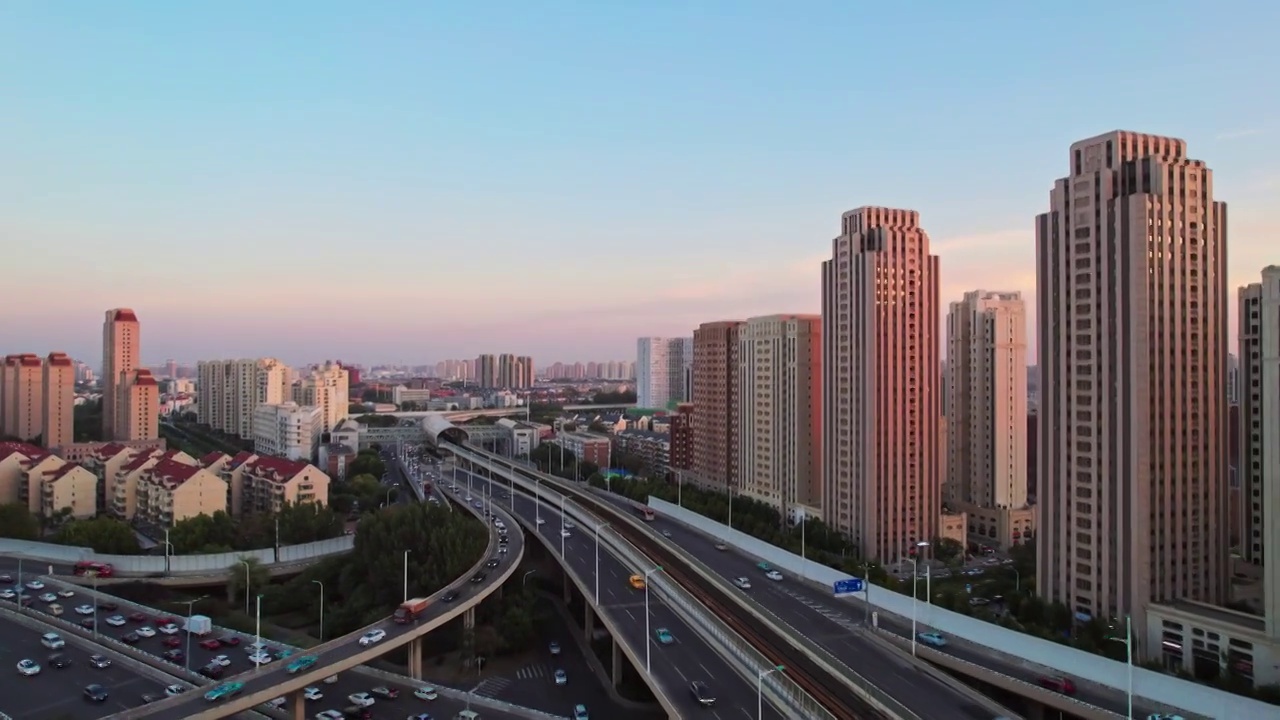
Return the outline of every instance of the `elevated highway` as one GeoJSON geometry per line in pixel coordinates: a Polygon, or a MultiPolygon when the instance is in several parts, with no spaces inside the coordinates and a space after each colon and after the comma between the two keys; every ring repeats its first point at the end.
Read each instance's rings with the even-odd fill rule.
{"type": "MultiPolygon", "coordinates": [[[[506,560],[479,583],[470,583],[468,579],[485,572],[485,564],[492,557],[497,557],[498,534],[479,510],[467,506],[491,531],[487,551],[464,577],[431,595],[431,604],[415,624],[397,625],[389,617],[347,635],[307,650],[307,654],[317,657],[317,662],[309,668],[293,674],[287,673],[287,663],[276,663],[223,679],[219,682],[243,682],[241,693],[215,704],[207,702],[200,693],[190,693],[110,716],[118,720],[153,718],[157,720],[208,720],[232,716],[255,708],[283,695],[288,699],[288,711],[296,718],[305,717],[306,709],[302,692],[306,687],[320,685],[324,678],[366,664],[389,651],[402,646],[409,646],[410,675],[419,680],[422,676],[421,638],[457,618],[463,618],[464,627],[474,627],[474,609],[482,601],[494,593],[512,576],[524,555],[524,538],[518,533],[513,534],[506,560]],[[368,646],[360,645],[359,640],[365,633],[375,629],[385,632],[385,639],[368,646]],[[441,599],[450,589],[460,593],[456,600],[446,603],[441,599]]],[[[507,519],[514,528],[516,520],[497,507],[494,512],[507,519]]]]}

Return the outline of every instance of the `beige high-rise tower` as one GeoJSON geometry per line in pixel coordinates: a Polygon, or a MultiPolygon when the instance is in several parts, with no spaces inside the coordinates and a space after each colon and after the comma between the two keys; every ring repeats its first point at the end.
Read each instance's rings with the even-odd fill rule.
{"type": "Polygon", "coordinates": [[[36,354],[24,353],[6,356],[2,372],[3,406],[0,410],[5,434],[27,441],[36,439],[41,434],[43,418],[42,387],[42,362],[36,354]]]}
{"type": "Polygon", "coordinates": [[[932,540],[937,531],[941,513],[939,439],[941,412],[939,348],[938,258],[929,253],[929,240],[915,211],[864,206],[842,214],[842,234],[833,240],[832,259],[822,263],[823,422],[823,512],[829,525],[851,536],[865,558],[889,563],[904,558],[917,542],[932,540]]]}
{"type": "Polygon", "coordinates": [[[118,308],[106,311],[103,329],[103,357],[102,396],[103,440],[128,440],[117,432],[116,428],[129,425],[127,408],[121,408],[121,388],[125,376],[140,366],[140,325],[134,310],[126,308],[118,308]]]}
{"type": "Polygon", "coordinates": [[[1073,612],[1106,619],[1134,615],[1134,627],[1144,628],[1147,603],[1187,599],[1218,603],[1226,601],[1228,552],[1226,377],[1227,339],[1226,205],[1214,200],[1211,171],[1200,161],[1189,159],[1183,140],[1116,130],[1070,146],[1070,175],[1054,183],[1048,213],[1036,217],[1039,386],[1037,588],[1046,599],[1063,602],[1073,612]]]}
{"type": "Polygon", "coordinates": [[[45,358],[42,370],[42,443],[49,448],[58,448],[73,442],[73,428],[75,400],[75,370],[74,363],[65,353],[53,352],[45,358]]]}

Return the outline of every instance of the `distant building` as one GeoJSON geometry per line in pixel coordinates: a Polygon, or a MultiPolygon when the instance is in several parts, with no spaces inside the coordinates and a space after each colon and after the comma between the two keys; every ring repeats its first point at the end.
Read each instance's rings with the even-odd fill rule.
{"type": "Polygon", "coordinates": [[[610,438],[590,433],[576,432],[561,432],[552,440],[553,444],[562,445],[566,451],[573,453],[580,461],[592,463],[602,468],[607,467],[611,455],[610,438]]]}
{"type": "Polygon", "coordinates": [[[300,406],[293,402],[260,405],[253,411],[252,422],[253,428],[252,437],[255,452],[259,454],[281,457],[291,460],[309,462],[315,458],[321,436],[323,420],[323,414],[319,407],[311,406],[300,406]]]}

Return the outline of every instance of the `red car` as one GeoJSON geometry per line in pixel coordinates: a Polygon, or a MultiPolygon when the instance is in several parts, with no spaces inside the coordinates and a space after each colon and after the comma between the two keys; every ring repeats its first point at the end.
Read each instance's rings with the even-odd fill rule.
{"type": "Polygon", "coordinates": [[[175,635],[165,637],[162,642],[163,646],[171,648],[179,648],[182,644],[182,639],[175,635]]]}
{"type": "Polygon", "coordinates": [[[1073,681],[1069,678],[1058,676],[1040,676],[1037,681],[1039,685],[1047,689],[1069,695],[1073,695],[1077,692],[1073,681]]]}
{"type": "Polygon", "coordinates": [[[143,613],[139,612],[135,612],[129,615],[129,620],[133,622],[144,622],[147,620],[147,616],[143,613]]]}
{"type": "Polygon", "coordinates": [[[113,602],[99,602],[98,605],[99,610],[109,612],[114,612],[118,609],[118,605],[113,602]]]}
{"type": "Polygon", "coordinates": [[[219,643],[224,646],[234,647],[240,645],[241,639],[237,636],[226,636],[218,639],[219,643]]]}
{"type": "Polygon", "coordinates": [[[209,650],[216,650],[221,647],[221,643],[218,639],[210,638],[199,643],[200,647],[209,650]]]}
{"type": "Polygon", "coordinates": [[[154,623],[156,627],[161,627],[170,624],[176,624],[176,620],[174,617],[165,615],[155,616],[154,623]]]}

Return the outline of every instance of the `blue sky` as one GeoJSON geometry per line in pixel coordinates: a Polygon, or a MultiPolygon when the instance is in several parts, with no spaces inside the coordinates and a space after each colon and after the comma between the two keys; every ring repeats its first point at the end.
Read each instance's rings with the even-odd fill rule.
{"type": "Polygon", "coordinates": [[[1231,205],[1231,282],[1243,283],[1280,255],[1271,249],[1280,235],[1280,55],[1273,50],[1280,5],[1258,2],[1025,3],[683,2],[317,2],[10,2],[0,5],[0,231],[8,273],[0,292],[2,350],[97,355],[103,309],[133,306],[143,321],[145,360],[274,355],[294,363],[318,359],[410,361],[508,351],[532,354],[541,362],[631,356],[636,335],[683,335],[703,320],[818,309],[818,266],[845,210],[869,203],[918,209],[942,260],[944,301],[975,288],[1034,290],[1032,222],[1066,165],[1069,143],[1116,127],[1179,136],[1214,169],[1216,194],[1231,205]]]}

